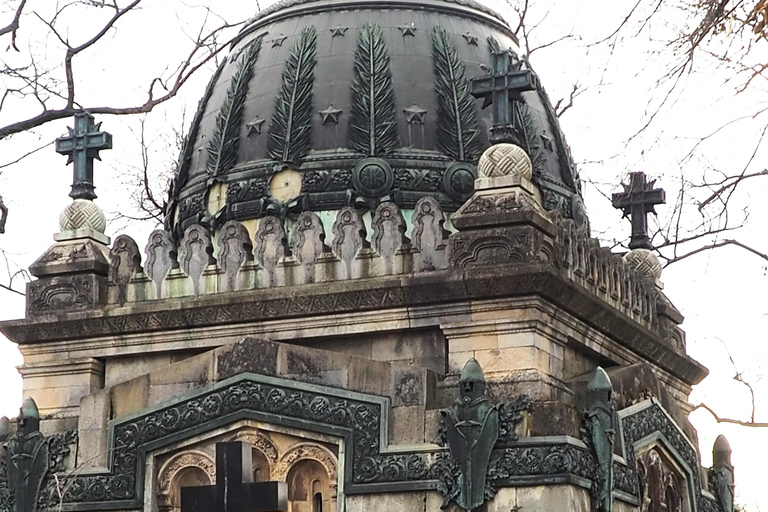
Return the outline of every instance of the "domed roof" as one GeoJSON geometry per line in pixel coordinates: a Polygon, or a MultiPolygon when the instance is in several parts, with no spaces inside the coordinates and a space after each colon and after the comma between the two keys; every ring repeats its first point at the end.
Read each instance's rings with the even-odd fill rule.
{"type": "MultiPolygon", "coordinates": [[[[433,196],[446,211],[454,211],[472,194],[478,156],[488,147],[493,111],[472,95],[471,78],[488,76],[494,52],[518,52],[515,38],[499,15],[471,0],[285,0],[260,13],[249,23],[212,79],[200,103],[181,156],[166,215],[166,227],[177,235],[194,222],[215,228],[232,219],[243,221],[270,215],[296,215],[304,210],[329,211],[351,205],[372,212],[381,201],[394,201],[402,209],[411,209],[422,196],[433,196]]],[[[519,93],[515,120],[526,129],[527,149],[534,164],[534,181],[541,187],[546,209],[560,209],[568,217],[583,217],[574,169],[555,115],[541,87],[519,93]]]]}

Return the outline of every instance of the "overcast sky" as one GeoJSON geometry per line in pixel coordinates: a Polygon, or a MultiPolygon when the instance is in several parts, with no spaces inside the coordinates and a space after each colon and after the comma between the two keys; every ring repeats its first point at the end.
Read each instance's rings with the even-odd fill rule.
{"type": "MultiPolygon", "coordinates": [[[[614,45],[588,45],[609,35],[635,1],[558,2],[557,10],[548,11],[543,0],[533,6],[529,26],[538,26],[530,35],[535,46],[574,34],[560,43],[534,52],[531,61],[553,101],[568,95],[576,82],[583,91],[560,120],[584,178],[600,185],[584,187],[593,232],[610,245],[628,238],[629,226],[604,195],[616,190],[625,172],[644,171],[667,190],[668,201],[673,202],[683,179],[695,181],[705,167],[735,173],[765,169],[766,151],[760,147],[749,164],[758,136],[765,126],[765,116],[734,123],[699,145],[694,158],[685,158],[699,138],[711,133],[727,122],[768,107],[763,83],[735,96],[728,72],[708,65],[681,80],[681,85],[646,130],[634,137],[664,96],[664,85],[655,82],[671,62],[663,43],[679,20],[652,25],[633,38],[630,31],[614,45]]],[[[724,415],[748,421],[751,408],[748,388],[732,379],[737,369],[755,387],[757,421],[768,421],[768,386],[764,378],[768,354],[768,314],[766,262],[737,249],[726,248],[696,256],[668,267],[662,277],[666,293],[685,316],[689,354],[711,369],[710,376],[693,390],[692,403],[703,401],[724,415]]],[[[204,12],[174,0],[145,0],[144,10],[126,16],[109,40],[78,60],[75,69],[83,78],[77,96],[87,104],[128,103],[141,97],[148,80],[175,64],[187,48],[204,12]]],[[[51,244],[61,210],[67,205],[71,170],[51,146],[1,171],[0,192],[11,210],[5,234],[0,236],[0,247],[7,254],[9,272],[26,267],[51,244]]],[[[749,511],[768,510],[762,467],[768,458],[768,430],[717,425],[709,414],[698,410],[690,418],[698,431],[703,464],[710,465],[712,444],[719,433],[725,433],[734,449],[738,499],[749,511]]],[[[115,148],[96,163],[97,203],[113,218],[117,212],[132,212],[128,183],[139,161],[138,120],[102,116],[103,128],[113,133],[115,148]]],[[[211,72],[206,72],[186,88],[180,97],[147,117],[150,162],[157,169],[168,168],[177,155],[166,152],[174,131],[188,122],[211,72]]],[[[739,240],[765,248],[767,179],[744,184],[733,198],[733,216],[738,218],[745,207],[749,213],[748,223],[737,235],[739,240]]],[[[0,395],[0,413],[15,417],[20,403],[21,382],[14,367],[23,361],[14,345],[6,341],[0,344],[0,366],[5,392],[0,395]]],[[[64,133],[69,122],[61,122],[0,142],[0,166],[64,133]]],[[[37,22],[33,31],[19,33],[20,48],[31,38],[35,53],[53,58],[60,54],[37,22]]],[[[111,222],[107,234],[129,233],[143,249],[153,224],[121,221],[111,222]]],[[[231,20],[244,19],[256,12],[256,2],[212,1],[213,7],[231,20]]],[[[3,319],[24,316],[24,297],[0,290],[3,319]]],[[[38,110],[35,103],[11,103],[0,114],[1,125],[38,110]]],[[[69,33],[74,40],[91,33],[98,20],[87,18],[73,25],[69,33]]],[[[671,206],[658,207],[660,224],[670,221],[671,206]]],[[[3,59],[17,65],[25,56],[6,52],[3,59]]],[[[13,286],[24,289],[19,276],[13,286]]],[[[695,215],[682,221],[696,223],[695,215]]]]}

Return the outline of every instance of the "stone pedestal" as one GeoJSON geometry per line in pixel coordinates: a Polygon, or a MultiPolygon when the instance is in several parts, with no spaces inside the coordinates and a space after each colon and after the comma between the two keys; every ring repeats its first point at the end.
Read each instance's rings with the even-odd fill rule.
{"type": "Polygon", "coordinates": [[[495,266],[505,266],[544,262],[550,259],[552,245],[558,229],[541,205],[538,191],[528,179],[519,175],[480,178],[475,181],[476,192],[452,217],[452,223],[460,231],[451,235],[450,240],[452,249],[451,260],[454,267],[470,270],[486,268],[486,272],[495,266]]]}
{"type": "Polygon", "coordinates": [[[109,238],[89,227],[70,231],[64,231],[54,236],[56,243],[30,266],[29,271],[38,280],[28,283],[27,291],[27,316],[37,316],[61,312],[91,309],[100,304],[106,304],[108,298],[109,238]]]}

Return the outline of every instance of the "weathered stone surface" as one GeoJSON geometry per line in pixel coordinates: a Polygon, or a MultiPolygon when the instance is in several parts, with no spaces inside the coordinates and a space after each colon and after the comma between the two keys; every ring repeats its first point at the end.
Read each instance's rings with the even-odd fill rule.
{"type": "Polygon", "coordinates": [[[84,465],[83,469],[88,470],[107,467],[107,451],[108,423],[111,416],[111,405],[110,394],[108,390],[104,390],[83,397],[80,402],[79,413],[78,436],[79,440],[77,455],[79,461],[84,465]]]}
{"type": "Polygon", "coordinates": [[[389,275],[401,269],[395,269],[395,255],[407,241],[405,234],[406,229],[405,222],[399,208],[393,203],[381,203],[376,209],[373,217],[372,226],[373,231],[372,244],[375,251],[380,255],[384,262],[384,272],[389,275]]]}
{"type": "Polygon", "coordinates": [[[117,292],[116,302],[121,303],[126,302],[127,298],[128,285],[135,274],[142,271],[141,264],[141,255],[137,244],[129,235],[120,235],[115,240],[113,246],[110,251],[110,270],[109,277],[111,282],[117,286],[117,292]]]}
{"type": "Polygon", "coordinates": [[[415,445],[423,442],[425,430],[424,415],[425,417],[425,409],[421,406],[405,406],[401,407],[392,407],[389,420],[389,440],[391,444],[398,445],[415,445]]]}
{"type": "Polygon", "coordinates": [[[41,278],[77,273],[84,274],[93,274],[101,276],[107,276],[110,267],[109,250],[106,245],[90,238],[86,237],[63,241],[55,244],[48,249],[43,255],[30,265],[29,270],[33,276],[41,278]]]}
{"type": "Polygon", "coordinates": [[[434,378],[429,371],[413,366],[401,366],[397,365],[392,367],[392,387],[390,393],[394,407],[424,405],[427,401],[427,397],[434,384],[429,380],[434,378]]]}
{"type": "Polygon", "coordinates": [[[156,230],[151,233],[145,252],[147,256],[146,269],[147,274],[155,285],[155,298],[160,298],[162,293],[162,285],[163,281],[170,271],[177,263],[177,252],[173,240],[168,232],[161,230],[156,230]]]}
{"type": "Polygon", "coordinates": [[[252,245],[248,231],[240,222],[234,220],[226,222],[221,229],[221,233],[219,243],[219,251],[217,255],[218,262],[224,274],[222,291],[231,291],[236,289],[237,277],[240,270],[244,262],[252,257],[252,245]]]}
{"type": "Polygon", "coordinates": [[[266,277],[265,286],[276,286],[278,283],[278,265],[286,253],[287,242],[284,227],[282,222],[279,218],[269,216],[260,220],[258,227],[255,234],[254,254],[256,262],[263,267],[266,277]]]}
{"type": "Polygon", "coordinates": [[[425,510],[425,504],[426,500],[425,493],[421,492],[411,492],[407,493],[400,493],[372,494],[354,495],[346,497],[347,512],[368,512],[373,510],[386,511],[420,512],[425,510]]]}
{"type": "Polygon", "coordinates": [[[181,252],[180,265],[182,270],[189,276],[192,281],[193,289],[195,295],[199,295],[205,291],[204,285],[202,279],[204,270],[212,261],[213,248],[211,242],[210,236],[205,228],[199,225],[192,225],[185,230],[181,245],[181,252]]]}
{"type": "Polygon", "coordinates": [[[261,340],[257,343],[250,339],[246,339],[241,342],[235,343],[220,349],[216,356],[215,367],[215,377],[217,381],[245,372],[250,372],[272,376],[276,375],[278,370],[278,355],[279,345],[275,343],[261,340]]]}
{"type": "Polygon", "coordinates": [[[110,390],[112,409],[111,407],[112,419],[139,412],[148,407],[150,380],[149,373],[145,375],[113,386],[110,390]]]}
{"type": "Polygon", "coordinates": [[[359,213],[353,207],[345,207],[338,212],[336,220],[333,225],[332,230],[334,236],[333,245],[333,253],[341,260],[345,272],[342,278],[348,279],[359,277],[359,265],[355,265],[355,260],[360,250],[366,246],[366,232],[364,223],[359,213]]]}

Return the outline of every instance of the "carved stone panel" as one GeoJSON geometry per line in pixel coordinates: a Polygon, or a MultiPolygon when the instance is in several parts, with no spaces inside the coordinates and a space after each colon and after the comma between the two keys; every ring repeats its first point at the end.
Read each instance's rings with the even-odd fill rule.
{"type": "Polygon", "coordinates": [[[187,451],[174,456],[161,467],[158,473],[158,486],[156,494],[158,508],[159,512],[181,512],[180,497],[180,487],[191,485],[209,485],[215,481],[215,462],[208,454],[197,451],[187,451]]]}

